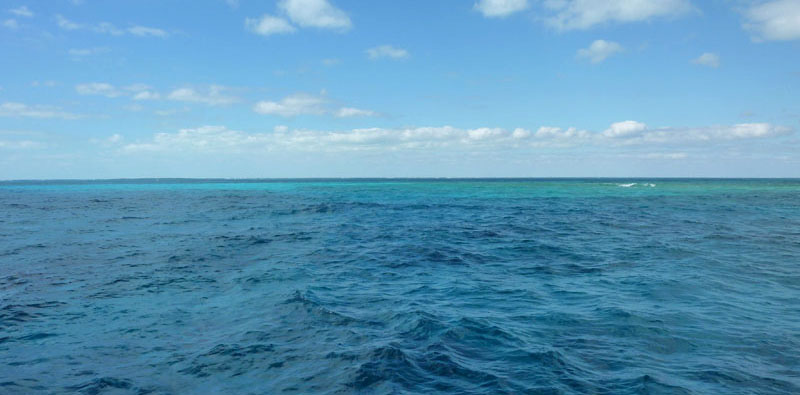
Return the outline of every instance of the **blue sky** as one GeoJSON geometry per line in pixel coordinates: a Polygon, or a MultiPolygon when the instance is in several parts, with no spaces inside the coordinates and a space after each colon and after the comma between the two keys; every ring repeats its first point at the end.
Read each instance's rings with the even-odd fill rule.
{"type": "Polygon", "coordinates": [[[0,18],[0,179],[155,177],[318,177],[665,176],[800,177],[800,0],[411,0],[407,1],[303,0],[112,1],[86,0],[3,0],[0,18]]]}

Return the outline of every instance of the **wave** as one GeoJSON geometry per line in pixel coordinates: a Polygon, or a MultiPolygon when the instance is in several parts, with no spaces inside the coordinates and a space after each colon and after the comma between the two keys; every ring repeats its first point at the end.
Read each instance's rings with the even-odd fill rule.
{"type": "Polygon", "coordinates": [[[644,187],[656,187],[656,184],[652,183],[624,183],[622,184],[617,184],[617,186],[625,188],[629,188],[634,187],[638,185],[644,187]]]}

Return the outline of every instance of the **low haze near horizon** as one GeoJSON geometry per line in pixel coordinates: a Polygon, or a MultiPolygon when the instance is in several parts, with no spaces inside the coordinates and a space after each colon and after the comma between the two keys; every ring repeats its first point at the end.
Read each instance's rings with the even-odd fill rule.
{"type": "Polygon", "coordinates": [[[0,13],[0,179],[179,177],[556,177],[568,176],[797,177],[800,173],[800,0],[462,0],[416,1],[295,0],[121,1],[75,0],[5,1],[0,13]]]}

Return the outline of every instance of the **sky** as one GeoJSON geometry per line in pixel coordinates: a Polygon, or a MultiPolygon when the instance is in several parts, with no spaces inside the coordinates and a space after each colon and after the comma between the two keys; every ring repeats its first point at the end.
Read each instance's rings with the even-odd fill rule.
{"type": "Polygon", "coordinates": [[[171,0],[0,0],[0,179],[74,179],[162,177],[289,178],[298,177],[800,177],[800,0],[171,0]]]}

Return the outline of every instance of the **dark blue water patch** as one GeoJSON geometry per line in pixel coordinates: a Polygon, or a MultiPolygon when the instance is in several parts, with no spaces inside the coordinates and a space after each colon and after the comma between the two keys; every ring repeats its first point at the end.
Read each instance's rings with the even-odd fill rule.
{"type": "Polygon", "coordinates": [[[142,180],[106,182],[0,183],[0,393],[362,393],[703,394],[708,393],[785,394],[800,393],[800,218],[800,182],[793,180],[308,180],[298,181],[142,180]]]}

